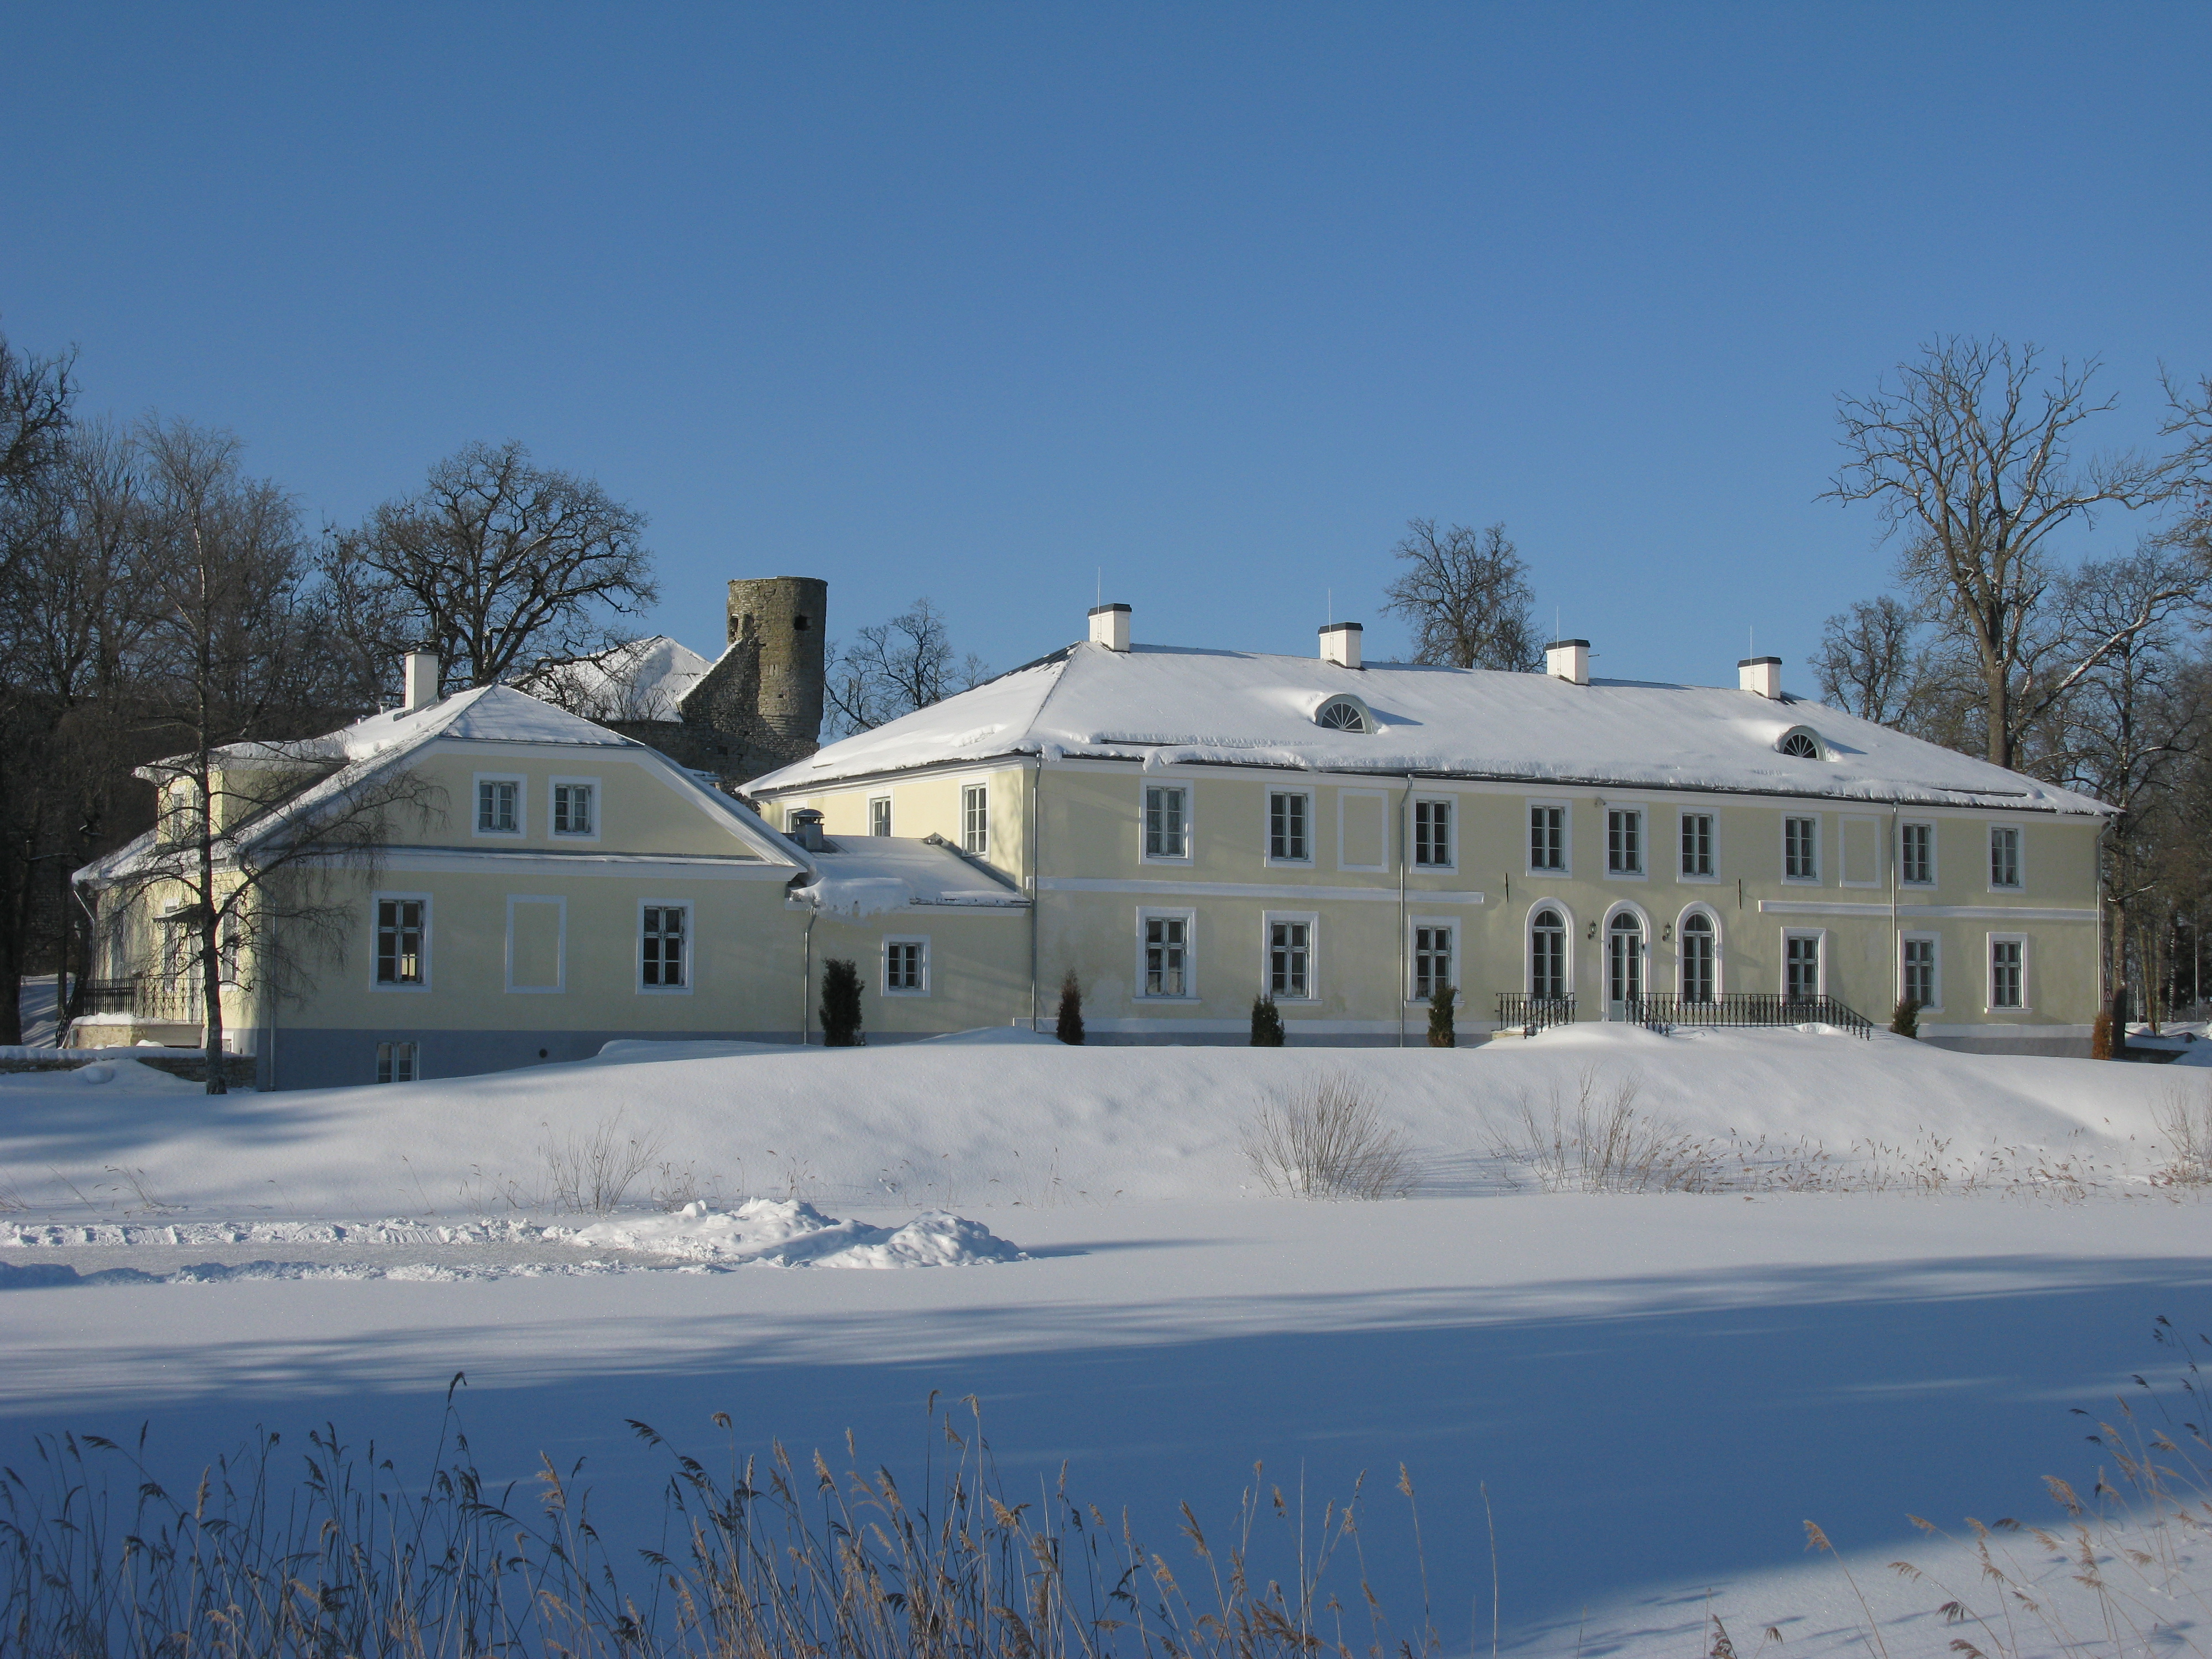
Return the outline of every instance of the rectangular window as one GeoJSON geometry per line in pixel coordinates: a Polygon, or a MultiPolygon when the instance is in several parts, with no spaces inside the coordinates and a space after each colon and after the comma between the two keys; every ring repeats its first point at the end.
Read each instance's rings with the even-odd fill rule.
{"type": "Polygon", "coordinates": [[[376,1062],[376,1083],[382,1084],[415,1081],[419,1078],[418,1045],[411,1042],[381,1042],[377,1044],[376,1062]]]}
{"type": "Polygon", "coordinates": [[[641,908],[641,983],[645,988],[661,989],[681,988],[688,984],[688,906],[647,904],[641,908]]]}
{"type": "Polygon", "coordinates": [[[962,793],[962,828],[963,849],[971,854],[988,854],[989,836],[988,785],[973,784],[963,787],[962,793]]]}
{"type": "Polygon", "coordinates": [[[1558,805],[1531,805],[1530,813],[1529,865],[1533,871],[1563,872],[1568,868],[1565,829],[1566,808],[1558,805]]]}
{"type": "Polygon", "coordinates": [[[427,902],[418,899],[383,899],[377,902],[375,980],[380,985],[422,985],[424,981],[424,924],[427,902]]]}
{"type": "Polygon", "coordinates": [[[1937,992],[1937,940],[1931,937],[1907,937],[1902,941],[1903,995],[1927,1009],[1940,1006],[1937,992]]]}
{"type": "Polygon", "coordinates": [[[1416,926],[1413,930],[1413,1000],[1425,1002],[1439,989],[1452,984],[1453,928],[1449,925],[1416,926]]]}
{"type": "Polygon", "coordinates": [[[1899,879],[1903,884],[1929,885],[1935,884],[1934,824],[1927,823],[1905,823],[1900,825],[1899,879]]]}
{"type": "Polygon", "coordinates": [[[1607,873],[1639,875],[1644,872],[1642,830],[1644,815],[1640,810],[1613,808],[1607,811],[1607,873]]]}
{"type": "Polygon", "coordinates": [[[1990,834],[1990,886],[2000,889],[2018,889],[2022,885],[2021,863],[2021,830],[2013,826],[1992,826],[1990,834]]]}
{"type": "Polygon", "coordinates": [[[1144,854],[1147,859],[1180,860],[1188,856],[1187,814],[1187,791],[1173,786],[1147,786],[1145,790],[1144,811],[1144,854]]]}
{"type": "Polygon", "coordinates": [[[889,837],[892,835],[891,799],[889,795],[871,798],[869,801],[869,833],[872,837],[889,837]]]}
{"type": "Polygon", "coordinates": [[[1685,877],[1710,878],[1715,874],[1714,853],[1714,819],[1711,814],[1684,813],[1680,820],[1680,873],[1685,877]]]}
{"type": "Polygon", "coordinates": [[[884,947],[884,989],[889,994],[920,994],[927,991],[927,941],[921,939],[887,939],[884,947]]]}
{"type": "Polygon", "coordinates": [[[1452,802],[1443,800],[1418,800],[1413,804],[1414,865],[1420,866],[1448,868],[1454,865],[1452,845],[1452,802]]]}
{"type": "Polygon", "coordinates": [[[1285,792],[1269,794],[1269,859],[1276,862],[1309,862],[1311,858],[1309,838],[1310,796],[1303,793],[1285,792]]]}
{"type": "Polygon", "coordinates": [[[520,781],[506,779],[481,779],[477,783],[477,834],[510,835],[520,833],[520,781]]]}
{"type": "Polygon", "coordinates": [[[1271,995],[1277,998],[1302,1000],[1310,998],[1310,923],[1302,921],[1271,921],[1269,925],[1269,978],[1271,995]]]}
{"type": "Polygon", "coordinates": [[[1820,995],[1820,937],[1816,934],[1790,934],[1785,944],[1785,995],[1790,1001],[1811,1000],[1820,995]]]}
{"type": "Polygon", "coordinates": [[[584,783],[567,783],[553,785],[553,833],[556,836],[591,836],[596,833],[595,805],[595,786],[584,783]]]}
{"type": "Polygon", "coordinates": [[[1992,939],[1990,945],[1990,1005],[1992,1010],[2021,1010],[2024,1006],[2024,941],[2017,939],[1992,939]]]}
{"type": "Polygon", "coordinates": [[[1811,881],[1818,880],[1818,818],[1788,817],[1784,819],[1784,879],[1811,881]]]}
{"type": "Polygon", "coordinates": [[[1188,994],[1188,919],[1179,916],[1153,916],[1144,919],[1144,996],[1181,998],[1188,994]]]}

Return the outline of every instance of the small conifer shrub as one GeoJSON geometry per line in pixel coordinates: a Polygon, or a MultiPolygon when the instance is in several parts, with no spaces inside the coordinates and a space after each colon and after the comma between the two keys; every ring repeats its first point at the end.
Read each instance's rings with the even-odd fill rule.
{"type": "Polygon", "coordinates": [[[862,1035],[861,984],[856,964],[850,959],[831,958],[823,963],[819,1006],[824,1043],[827,1047],[860,1046],[865,1042],[862,1035]]]}
{"type": "Polygon", "coordinates": [[[1085,1040],[1079,981],[1072,968],[1065,975],[1060,990],[1055,1035],[1064,1043],[1080,1046],[1085,1040]]]}
{"type": "Polygon", "coordinates": [[[1285,1033],[1280,1013],[1271,994],[1263,993],[1255,998],[1250,1014],[1250,1047],[1279,1047],[1285,1045],[1285,1033]]]}
{"type": "Polygon", "coordinates": [[[1436,1048],[1453,1048],[1456,1046],[1455,1023],[1456,988],[1449,985],[1436,987],[1431,996],[1427,1038],[1428,1045],[1436,1048]]]}
{"type": "Polygon", "coordinates": [[[1918,1017],[1922,1006],[1917,1000],[1903,996],[1896,1003],[1888,1029],[1893,1033],[1910,1038],[1917,1038],[1918,1017]]]}

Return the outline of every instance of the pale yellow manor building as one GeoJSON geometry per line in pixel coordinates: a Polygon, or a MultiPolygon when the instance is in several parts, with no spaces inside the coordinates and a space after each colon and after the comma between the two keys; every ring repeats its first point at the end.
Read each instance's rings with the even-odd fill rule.
{"type": "MultiPolygon", "coordinates": [[[[281,806],[226,830],[229,861],[404,770],[428,811],[395,816],[372,866],[313,869],[346,925],[284,974],[232,964],[224,1023],[266,1089],[408,1080],[586,1058],[611,1039],[812,1039],[822,963],[842,957],[860,964],[872,1042],[1053,1018],[1063,975],[1077,975],[1091,1042],[1242,1042],[1256,994],[1273,996],[1293,1043],[1419,1043],[1436,986],[1459,988],[1463,1035],[1565,1019],[1693,1017],[1759,995],[1790,1018],[1850,1007],[1882,1021],[1900,994],[1923,1001],[1922,1035],[1957,1047],[2083,1053],[2098,997],[2100,803],[1784,695],[1777,659],[1743,663],[1737,690],[1589,680],[1584,642],[1556,645],[1543,676],[1361,663],[1357,623],[1325,629],[1313,659],[1131,645],[1127,606],[1102,606],[1086,641],[755,780],[750,808],[647,745],[504,686],[439,697],[434,662],[410,659],[408,702],[292,753],[301,787],[281,806]]],[[[78,873],[100,921],[99,978],[131,988],[123,1006],[79,1023],[73,1042],[200,1041],[198,994],[179,966],[177,896],[141,878],[155,850],[145,838],[78,873]]],[[[251,747],[226,757],[241,771],[270,763],[251,747]]]]}

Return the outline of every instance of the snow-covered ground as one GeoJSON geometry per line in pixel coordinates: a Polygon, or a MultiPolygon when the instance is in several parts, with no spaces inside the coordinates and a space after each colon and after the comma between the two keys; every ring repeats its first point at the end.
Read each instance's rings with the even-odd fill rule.
{"type": "MultiPolygon", "coordinates": [[[[1703,1655],[1716,1612],[1746,1659],[1772,1625],[1792,1653],[1851,1645],[1864,1614],[1835,1559],[1804,1553],[1806,1520],[1821,1523],[1903,1652],[1945,1652],[1944,1594],[1884,1568],[1901,1558],[1936,1573],[1980,1611],[1978,1565],[1907,1522],[2052,1518],[2045,1473],[2090,1491],[2104,1452],[2072,1414],[2173,1370],[2152,1321],[2212,1329],[2209,1211],[2172,1173],[2169,1096],[2209,1086],[2196,1071],[1954,1055],[1907,1042],[1788,1031],[1674,1037],[1587,1027],[1456,1052],[1066,1048],[1002,1035],[867,1051],[631,1048],[583,1065],[381,1089],[211,1098],[144,1066],[0,1077],[1,1270],[0,1462],[21,1468],[32,1434],[60,1428],[136,1437],[179,1470],[268,1425],[296,1439],[323,1419],[401,1462],[426,1456],[451,1377],[480,1464],[502,1480],[585,1456],[603,1529],[650,1525],[664,1469],[625,1427],[638,1418],[701,1455],[723,1443],[708,1414],[726,1410],[742,1446],[783,1442],[912,1470],[927,1450],[924,1402],[974,1394],[1007,1479],[1056,1478],[1110,1513],[1123,1507],[1172,1561],[1176,1502],[1225,1522],[1255,1462],[1316,1506],[1369,1472],[1366,1563],[1401,1631],[1419,1603],[1395,1479],[1402,1462],[1416,1482],[1437,1619],[1455,1648],[1490,1638],[1488,1500],[1495,1516],[1504,1644],[1536,1652],[1703,1655]],[[1240,1141],[1260,1106],[1334,1068],[1364,1087],[1422,1177],[1410,1201],[1324,1204],[1265,1196],[1240,1141]],[[1548,1191],[1528,1133],[1624,1099],[1667,1170],[1696,1173],[1701,1193],[1548,1191]],[[549,1203],[635,1164],[623,1207],[602,1218],[549,1203]],[[929,1271],[819,1272],[830,1265],[929,1266],[929,1271]]],[[[2028,1535],[2002,1534],[2027,1571],[2065,1583],[2028,1535]]],[[[2204,1607],[2150,1596],[2163,1619],[2205,1620],[2204,1607]]]]}

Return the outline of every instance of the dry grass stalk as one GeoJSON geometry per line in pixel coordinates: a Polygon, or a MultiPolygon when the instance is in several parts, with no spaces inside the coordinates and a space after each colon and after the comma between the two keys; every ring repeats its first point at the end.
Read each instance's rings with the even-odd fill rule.
{"type": "Polygon", "coordinates": [[[2212,1085],[2177,1083],[2168,1088],[2153,1109],[2154,1121],[2166,1144],[2169,1162],[2151,1178],[2155,1184],[2191,1187],[2212,1184],[2212,1085]]]}
{"type": "Polygon", "coordinates": [[[1355,1077],[1340,1070],[1313,1077],[1291,1089],[1275,1091],[1243,1131],[1243,1148],[1251,1169],[1270,1194],[1314,1199],[1377,1200],[1407,1195],[1421,1178],[1413,1152],[1396,1131],[1383,1125],[1378,1102],[1355,1077]]]}
{"type": "Polygon", "coordinates": [[[617,1208],[631,1188],[657,1160],[663,1145],[659,1134],[625,1137],[622,1132],[623,1112],[619,1111],[589,1132],[548,1139],[542,1148],[546,1179],[545,1201],[555,1208],[603,1214],[617,1208]]]}

